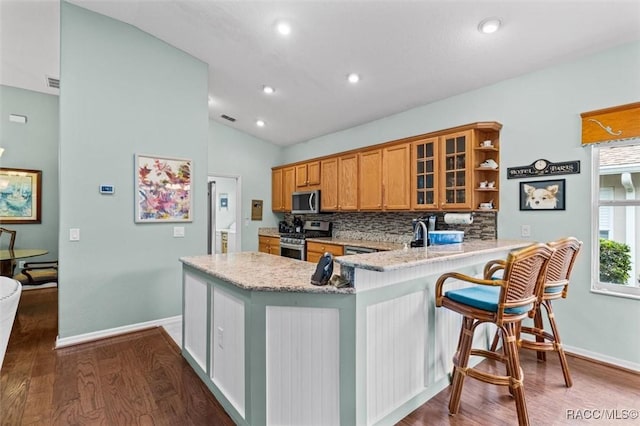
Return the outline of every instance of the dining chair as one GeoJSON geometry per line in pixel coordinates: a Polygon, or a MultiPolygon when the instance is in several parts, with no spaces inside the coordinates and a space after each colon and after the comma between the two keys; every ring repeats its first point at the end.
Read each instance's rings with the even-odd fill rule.
{"type": "MultiPolygon", "coordinates": [[[[1,236],[4,234],[8,235],[9,241],[6,245],[3,242],[2,247],[3,249],[14,250],[14,248],[17,231],[4,228],[0,227],[0,242],[5,239],[1,236]]],[[[0,261],[0,275],[10,277],[12,277],[15,270],[16,264],[15,259],[6,260],[0,261]]]]}
{"type": "Polygon", "coordinates": [[[20,274],[16,275],[14,278],[23,284],[30,285],[36,285],[58,281],[58,261],[56,260],[50,261],[27,262],[21,270],[20,274]]]}
{"type": "Polygon", "coordinates": [[[508,387],[515,400],[519,425],[529,425],[523,382],[523,373],[520,365],[517,338],[522,319],[533,316],[536,311],[537,295],[542,285],[548,263],[554,249],[545,244],[538,243],[510,253],[504,263],[504,275],[498,279],[475,278],[458,272],[445,273],[437,280],[435,288],[436,307],[443,307],[461,314],[463,318],[457,349],[453,359],[454,366],[449,411],[451,415],[457,414],[460,406],[460,399],[464,381],[468,376],[486,383],[508,387]],[[474,334],[477,327],[486,323],[495,324],[501,331],[504,351],[500,352],[472,347],[474,334]],[[468,367],[469,356],[478,356],[498,361],[506,365],[506,376],[493,374],[479,367],[468,367]],[[446,281],[462,282],[476,284],[469,287],[442,292],[446,281]]]}

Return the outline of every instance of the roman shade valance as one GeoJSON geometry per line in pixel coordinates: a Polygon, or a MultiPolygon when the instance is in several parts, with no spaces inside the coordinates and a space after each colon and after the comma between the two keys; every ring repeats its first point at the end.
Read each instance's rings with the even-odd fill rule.
{"type": "Polygon", "coordinates": [[[589,144],[616,141],[640,137],[640,102],[582,113],[581,115],[582,119],[582,144],[585,145],[589,144]]]}

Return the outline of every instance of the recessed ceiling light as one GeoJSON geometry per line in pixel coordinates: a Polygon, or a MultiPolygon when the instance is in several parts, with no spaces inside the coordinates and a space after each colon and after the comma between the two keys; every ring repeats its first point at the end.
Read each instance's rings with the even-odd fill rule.
{"type": "Polygon", "coordinates": [[[481,21],[478,26],[479,31],[485,34],[490,34],[494,33],[498,31],[501,25],[501,19],[494,17],[490,17],[492,18],[487,18],[481,21]]]}
{"type": "Polygon", "coordinates": [[[285,21],[278,21],[276,25],[276,30],[277,30],[279,34],[286,36],[290,34],[291,32],[291,27],[289,23],[285,21]]]}
{"type": "Polygon", "coordinates": [[[276,91],[275,90],[273,87],[265,85],[264,87],[263,85],[263,92],[266,94],[272,94],[276,91]]]}
{"type": "Polygon", "coordinates": [[[256,125],[259,127],[264,127],[266,123],[262,120],[260,119],[256,121],[256,125]]]}
{"type": "Polygon", "coordinates": [[[354,84],[360,81],[360,76],[356,73],[350,73],[347,77],[349,82],[354,84]]]}

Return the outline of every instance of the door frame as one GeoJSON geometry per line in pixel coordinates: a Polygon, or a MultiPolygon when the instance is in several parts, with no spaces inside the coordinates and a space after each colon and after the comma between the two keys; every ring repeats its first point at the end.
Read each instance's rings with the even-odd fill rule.
{"type": "MultiPolygon", "coordinates": [[[[218,178],[230,178],[236,180],[236,194],[237,205],[235,219],[236,226],[235,243],[236,251],[238,252],[242,251],[242,230],[243,226],[242,219],[242,208],[243,204],[242,195],[242,179],[240,175],[217,173],[208,173],[207,180],[207,186],[209,181],[214,181],[218,178]]],[[[215,254],[215,242],[212,238],[212,250],[215,254]]],[[[212,232],[212,230],[210,226],[208,226],[208,233],[212,232]]],[[[212,208],[208,205],[208,209],[212,208]]]]}

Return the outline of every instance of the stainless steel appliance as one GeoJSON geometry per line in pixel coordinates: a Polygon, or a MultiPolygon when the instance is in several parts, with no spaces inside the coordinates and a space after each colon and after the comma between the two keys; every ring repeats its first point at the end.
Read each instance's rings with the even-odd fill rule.
{"type": "Polygon", "coordinates": [[[280,255],[282,256],[300,260],[306,260],[306,238],[331,237],[331,232],[332,226],[331,222],[325,221],[305,221],[301,232],[283,233],[280,234],[280,255]]]}
{"type": "Polygon", "coordinates": [[[292,214],[315,214],[320,213],[320,193],[319,189],[314,191],[294,192],[292,195],[292,214]]]}
{"type": "Polygon", "coordinates": [[[370,248],[361,247],[349,246],[345,246],[344,249],[344,255],[353,255],[360,254],[373,253],[378,251],[378,250],[370,248]]]}

